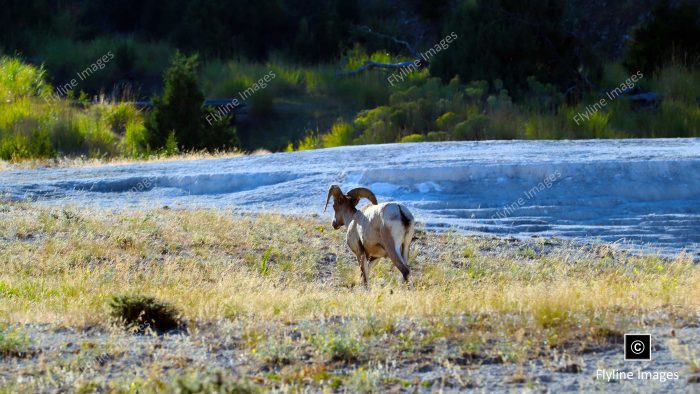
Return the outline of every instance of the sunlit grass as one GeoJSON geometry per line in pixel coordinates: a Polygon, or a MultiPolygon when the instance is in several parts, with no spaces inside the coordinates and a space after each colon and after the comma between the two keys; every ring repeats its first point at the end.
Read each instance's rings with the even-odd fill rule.
{"type": "Polygon", "coordinates": [[[620,252],[615,259],[563,250],[543,255],[529,248],[484,255],[472,240],[454,235],[424,234],[417,240],[411,263],[414,275],[410,286],[403,285],[389,263],[380,263],[372,270],[372,290],[360,288],[355,259],[345,248],[342,233],[313,221],[269,215],[236,218],[214,211],[153,211],[116,214],[69,208],[57,209],[34,208],[21,205],[6,205],[0,223],[1,262],[6,268],[0,276],[0,295],[10,301],[0,304],[0,317],[12,323],[42,322],[64,324],[97,324],[104,320],[106,301],[113,295],[127,293],[151,295],[170,302],[180,308],[188,320],[220,319],[234,314],[284,320],[315,319],[338,315],[357,317],[376,315],[391,317],[494,313],[528,314],[543,325],[564,323],[582,316],[612,316],[622,310],[643,314],[672,306],[688,311],[699,304],[700,274],[687,255],[668,261],[652,256],[633,257],[620,252]],[[336,264],[324,265],[324,256],[335,256],[336,264]]]}
{"type": "MultiPolygon", "coordinates": [[[[622,332],[656,325],[679,326],[695,321],[700,298],[700,268],[685,254],[669,260],[652,255],[631,255],[608,245],[583,246],[556,240],[543,240],[522,244],[494,238],[473,237],[452,233],[418,232],[411,255],[412,281],[405,285],[389,261],[379,260],[370,271],[371,288],[362,287],[358,265],[344,243],[344,234],[315,219],[264,214],[235,216],[223,211],[159,209],[121,212],[73,207],[48,208],[27,204],[3,203],[0,208],[0,323],[5,327],[44,324],[54,327],[113,331],[114,341],[86,347],[70,360],[46,356],[46,364],[25,366],[37,377],[23,383],[12,379],[8,391],[30,391],[54,387],[93,388],[166,392],[185,384],[225,384],[249,386],[251,382],[285,391],[305,386],[380,391],[388,386],[429,387],[430,381],[402,381],[400,371],[388,367],[393,363],[414,363],[427,357],[449,364],[514,363],[520,366],[535,358],[554,363],[564,354],[574,354],[620,343],[622,332]],[[114,324],[114,300],[133,295],[155,305],[168,305],[183,323],[192,342],[206,344],[212,350],[234,348],[244,367],[232,376],[188,365],[187,346],[139,365],[129,364],[125,355],[134,353],[140,342],[125,341],[123,327],[114,324]],[[96,379],[89,364],[105,353],[104,363],[123,372],[118,377],[96,379]],[[57,381],[40,378],[56,370],[65,371],[57,381]],[[161,370],[172,370],[174,375],[163,378],[161,370]]],[[[450,379],[461,387],[471,384],[458,367],[450,379]]],[[[11,340],[1,347],[31,349],[31,344],[11,340]]],[[[696,365],[697,355],[688,354],[688,366],[696,365]]]]}

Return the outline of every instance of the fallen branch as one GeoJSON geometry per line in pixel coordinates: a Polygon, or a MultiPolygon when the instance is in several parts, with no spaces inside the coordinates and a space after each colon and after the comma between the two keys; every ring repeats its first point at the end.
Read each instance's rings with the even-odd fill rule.
{"type": "Polygon", "coordinates": [[[422,62],[418,63],[421,64],[417,67],[415,61],[408,61],[396,63],[382,63],[370,60],[367,60],[363,65],[353,70],[342,72],[338,72],[337,75],[356,75],[374,68],[387,69],[391,69],[393,70],[411,67],[415,67],[419,69],[424,67],[422,62]]]}
{"type": "Polygon", "coordinates": [[[417,59],[421,57],[420,53],[412,46],[406,41],[398,39],[398,38],[381,33],[375,32],[368,26],[362,26],[358,29],[366,33],[374,35],[378,37],[390,40],[399,45],[404,46],[407,50],[413,57],[417,59]]]}
{"type": "Polygon", "coordinates": [[[350,75],[356,75],[372,69],[387,69],[394,70],[412,67],[419,69],[425,68],[428,64],[428,62],[422,59],[421,54],[412,46],[406,41],[385,34],[374,32],[369,26],[362,26],[357,29],[365,33],[371,34],[381,38],[387,39],[406,48],[409,53],[415,58],[414,60],[395,63],[383,63],[370,60],[366,60],[363,65],[353,70],[336,72],[336,75],[341,75],[345,76],[350,75]]]}

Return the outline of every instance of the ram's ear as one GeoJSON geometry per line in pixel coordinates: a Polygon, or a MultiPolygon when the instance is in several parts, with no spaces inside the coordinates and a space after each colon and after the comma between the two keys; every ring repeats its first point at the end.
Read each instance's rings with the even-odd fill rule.
{"type": "Polygon", "coordinates": [[[349,198],[355,207],[361,198],[366,198],[371,201],[374,205],[378,204],[377,198],[372,191],[366,188],[361,187],[350,190],[347,194],[348,198],[349,198]]]}

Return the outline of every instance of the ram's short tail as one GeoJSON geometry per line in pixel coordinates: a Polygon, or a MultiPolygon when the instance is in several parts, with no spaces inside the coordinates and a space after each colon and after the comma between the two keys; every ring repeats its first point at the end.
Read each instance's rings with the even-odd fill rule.
{"type": "Polygon", "coordinates": [[[399,205],[399,209],[402,223],[405,229],[406,228],[407,229],[411,227],[414,221],[414,217],[412,215],[406,208],[401,205],[399,205]]]}

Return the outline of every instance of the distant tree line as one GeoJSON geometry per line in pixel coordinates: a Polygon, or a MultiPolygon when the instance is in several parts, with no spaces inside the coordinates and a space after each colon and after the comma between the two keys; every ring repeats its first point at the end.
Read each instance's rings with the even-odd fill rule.
{"type": "MultiPolygon", "coordinates": [[[[600,57],[590,51],[590,43],[572,33],[564,21],[580,0],[466,0],[453,2],[446,0],[409,0],[400,7],[386,0],[244,0],[233,2],[201,0],[122,0],[5,0],[0,18],[0,47],[6,54],[38,52],[43,37],[54,36],[81,41],[107,35],[126,35],[148,42],[166,42],[185,52],[198,52],[202,59],[242,57],[253,60],[266,60],[270,55],[278,54],[292,61],[311,63],[334,61],[345,50],[358,42],[367,47],[402,51],[386,42],[358,33],[357,26],[367,25],[378,31],[412,41],[419,48],[432,47],[435,39],[455,31],[460,38],[436,58],[431,66],[431,73],[446,82],[456,75],[467,81],[500,79],[513,94],[524,91],[529,77],[567,89],[576,86],[585,88],[600,75],[600,57]]],[[[632,32],[624,64],[631,70],[649,73],[672,59],[691,65],[697,64],[700,48],[697,2],[660,0],[647,22],[632,32]]],[[[119,48],[118,60],[122,65],[129,62],[129,49],[119,48]]]]}
{"type": "Polygon", "coordinates": [[[101,0],[84,1],[80,0],[6,0],[0,15],[0,44],[6,51],[25,50],[33,45],[35,38],[50,34],[80,40],[85,40],[107,34],[129,34],[145,40],[166,41],[183,50],[196,51],[203,55],[220,57],[243,56],[252,59],[263,59],[272,53],[278,51],[303,61],[315,62],[335,58],[351,38],[350,27],[359,20],[360,11],[357,0],[245,0],[233,2],[202,0],[125,0],[121,1],[101,0]]]}

